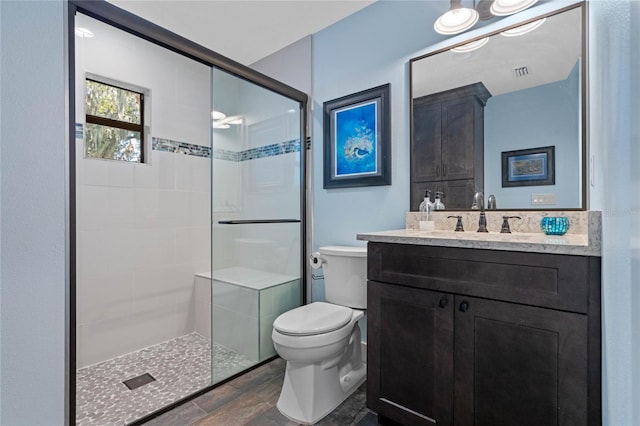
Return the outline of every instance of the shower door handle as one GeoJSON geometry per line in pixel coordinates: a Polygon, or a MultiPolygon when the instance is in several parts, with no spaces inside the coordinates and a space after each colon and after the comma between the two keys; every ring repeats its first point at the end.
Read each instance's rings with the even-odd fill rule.
{"type": "Polygon", "coordinates": [[[218,224],[225,225],[253,224],[264,224],[287,223],[299,223],[302,221],[299,219],[256,219],[254,220],[222,220],[218,221],[218,224]]]}

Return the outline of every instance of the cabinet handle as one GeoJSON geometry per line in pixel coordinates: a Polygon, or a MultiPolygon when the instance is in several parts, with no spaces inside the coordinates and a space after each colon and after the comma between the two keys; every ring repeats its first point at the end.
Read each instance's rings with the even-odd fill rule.
{"type": "Polygon", "coordinates": [[[446,297],[442,297],[439,302],[439,306],[440,308],[444,308],[446,307],[448,303],[448,299],[446,297]]]}
{"type": "Polygon", "coordinates": [[[460,304],[459,309],[462,312],[467,312],[469,306],[468,302],[465,301],[460,304]]]}
{"type": "Polygon", "coordinates": [[[446,168],[447,164],[445,163],[444,162],[442,166],[443,176],[446,176],[447,175],[446,168]]]}
{"type": "Polygon", "coordinates": [[[440,165],[436,165],[436,176],[439,177],[440,175],[440,165]]]}

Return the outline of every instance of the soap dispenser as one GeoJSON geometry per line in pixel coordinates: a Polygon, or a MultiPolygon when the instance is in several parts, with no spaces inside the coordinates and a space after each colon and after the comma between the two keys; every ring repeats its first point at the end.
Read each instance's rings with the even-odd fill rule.
{"type": "Polygon", "coordinates": [[[420,218],[421,221],[425,221],[429,220],[429,213],[434,210],[434,204],[431,200],[431,191],[427,189],[425,193],[423,201],[419,204],[420,218]]]}
{"type": "Polygon", "coordinates": [[[445,208],[445,206],[441,199],[443,193],[438,191],[435,196],[434,207],[435,210],[444,210],[445,208]]]}
{"type": "Polygon", "coordinates": [[[426,190],[425,195],[423,200],[419,206],[419,213],[420,229],[427,230],[433,228],[433,222],[429,222],[429,216],[430,212],[434,210],[434,204],[430,198],[431,194],[431,190],[426,190]]]}
{"type": "Polygon", "coordinates": [[[427,189],[423,201],[420,203],[419,208],[420,216],[419,214],[419,219],[422,223],[422,221],[426,221],[429,219],[430,207],[431,201],[430,203],[429,192],[427,189]]]}

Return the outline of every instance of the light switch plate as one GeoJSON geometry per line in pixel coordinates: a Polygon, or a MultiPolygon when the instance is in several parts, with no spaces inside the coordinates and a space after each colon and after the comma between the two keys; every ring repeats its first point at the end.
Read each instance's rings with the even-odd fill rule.
{"type": "Polygon", "coordinates": [[[531,197],[531,205],[556,205],[557,203],[556,194],[550,193],[547,193],[543,194],[532,194],[531,197]]]}

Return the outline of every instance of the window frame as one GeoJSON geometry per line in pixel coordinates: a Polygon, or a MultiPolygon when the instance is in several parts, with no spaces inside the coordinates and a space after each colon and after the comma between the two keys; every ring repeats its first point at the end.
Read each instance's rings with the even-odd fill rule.
{"type": "Polygon", "coordinates": [[[86,145],[84,150],[85,158],[117,161],[121,161],[126,163],[143,164],[147,162],[146,155],[145,109],[146,97],[147,91],[141,88],[130,86],[120,82],[116,82],[110,79],[103,78],[87,73],[85,77],[85,124],[93,124],[115,128],[123,130],[134,131],[140,133],[140,161],[121,160],[113,158],[104,158],[88,156],[86,145]],[[107,118],[90,114],[86,110],[86,86],[88,81],[138,94],[140,97],[140,124],[107,118]]]}

